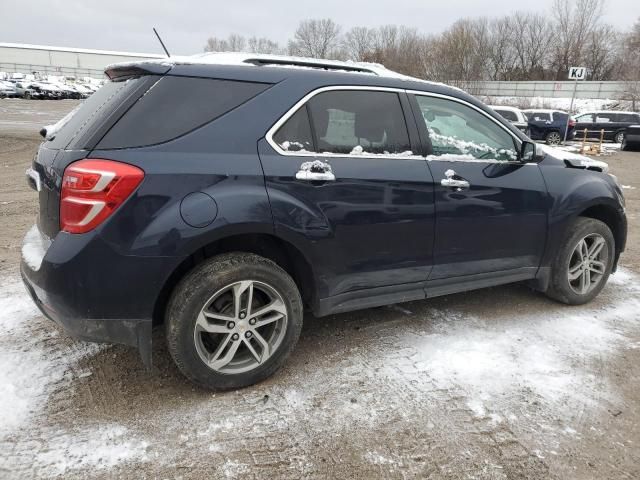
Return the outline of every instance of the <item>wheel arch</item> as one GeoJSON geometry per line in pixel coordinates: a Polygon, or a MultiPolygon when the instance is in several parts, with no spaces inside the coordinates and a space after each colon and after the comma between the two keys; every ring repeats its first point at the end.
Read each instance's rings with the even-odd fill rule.
{"type": "Polygon", "coordinates": [[[163,324],[166,307],[173,291],[177,284],[199,263],[218,254],[236,252],[253,253],[271,260],[287,272],[293,279],[300,291],[304,304],[314,309],[317,302],[316,293],[316,281],[312,265],[300,249],[290,242],[270,233],[242,233],[222,237],[199,248],[184,259],[173,271],[164,283],[156,300],[153,311],[153,326],[163,324]]]}

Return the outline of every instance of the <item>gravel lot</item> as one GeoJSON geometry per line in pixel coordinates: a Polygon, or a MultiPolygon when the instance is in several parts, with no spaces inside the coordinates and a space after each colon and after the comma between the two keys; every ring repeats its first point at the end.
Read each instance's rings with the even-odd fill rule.
{"type": "Polygon", "coordinates": [[[22,237],[36,216],[36,199],[23,178],[40,141],[36,130],[66,114],[78,102],[0,100],[0,452],[0,478],[301,478],[558,478],[640,478],[640,230],[637,221],[640,204],[640,153],[618,152],[604,158],[625,187],[630,233],[621,268],[596,301],[584,307],[563,307],[519,284],[318,319],[308,316],[298,347],[284,369],[264,383],[238,391],[214,394],[193,388],[170,362],[160,331],[156,334],[154,352],[155,372],[146,371],[131,348],[75,342],[37,312],[19,281],[18,266],[22,237]]]}

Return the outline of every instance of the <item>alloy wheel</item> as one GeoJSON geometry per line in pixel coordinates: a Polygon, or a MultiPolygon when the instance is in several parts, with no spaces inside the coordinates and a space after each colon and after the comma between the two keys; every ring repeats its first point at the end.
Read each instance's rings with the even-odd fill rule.
{"type": "Polygon", "coordinates": [[[571,288],[576,294],[585,295],[589,293],[600,284],[606,272],[608,264],[608,251],[605,238],[598,234],[590,234],[580,240],[574,249],[569,260],[568,279],[571,288]]]}
{"type": "Polygon", "coordinates": [[[561,142],[561,138],[559,133],[555,132],[553,132],[547,135],[547,143],[551,145],[557,145],[561,142]]]}
{"type": "Polygon", "coordinates": [[[622,144],[624,140],[624,133],[622,132],[620,132],[615,135],[614,142],[622,144]]]}
{"type": "Polygon", "coordinates": [[[231,284],[219,290],[205,303],[198,316],[194,330],[195,347],[200,358],[210,369],[223,374],[237,374],[253,370],[264,364],[277,350],[281,344],[286,332],[288,317],[286,304],[276,289],[266,283],[252,280],[247,280],[231,284]]]}

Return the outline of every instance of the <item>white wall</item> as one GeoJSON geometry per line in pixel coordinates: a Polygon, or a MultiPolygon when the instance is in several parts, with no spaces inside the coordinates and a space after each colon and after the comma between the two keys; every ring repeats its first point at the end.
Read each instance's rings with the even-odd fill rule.
{"type": "Polygon", "coordinates": [[[30,73],[34,71],[59,75],[92,76],[99,78],[103,75],[104,67],[113,63],[142,59],[163,58],[164,55],[140,53],[117,52],[42,46],[0,43],[0,71],[11,72],[30,73]]]}

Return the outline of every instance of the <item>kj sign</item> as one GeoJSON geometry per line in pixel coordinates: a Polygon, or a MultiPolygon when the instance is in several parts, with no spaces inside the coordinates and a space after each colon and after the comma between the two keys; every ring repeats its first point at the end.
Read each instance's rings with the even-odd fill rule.
{"type": "Polygon", "coordinates": [[[567,77],[571,80],[581,80],[585,79],[587,69],[584,67],[570,67],[569,72],[569,76],[567,77]]]}

